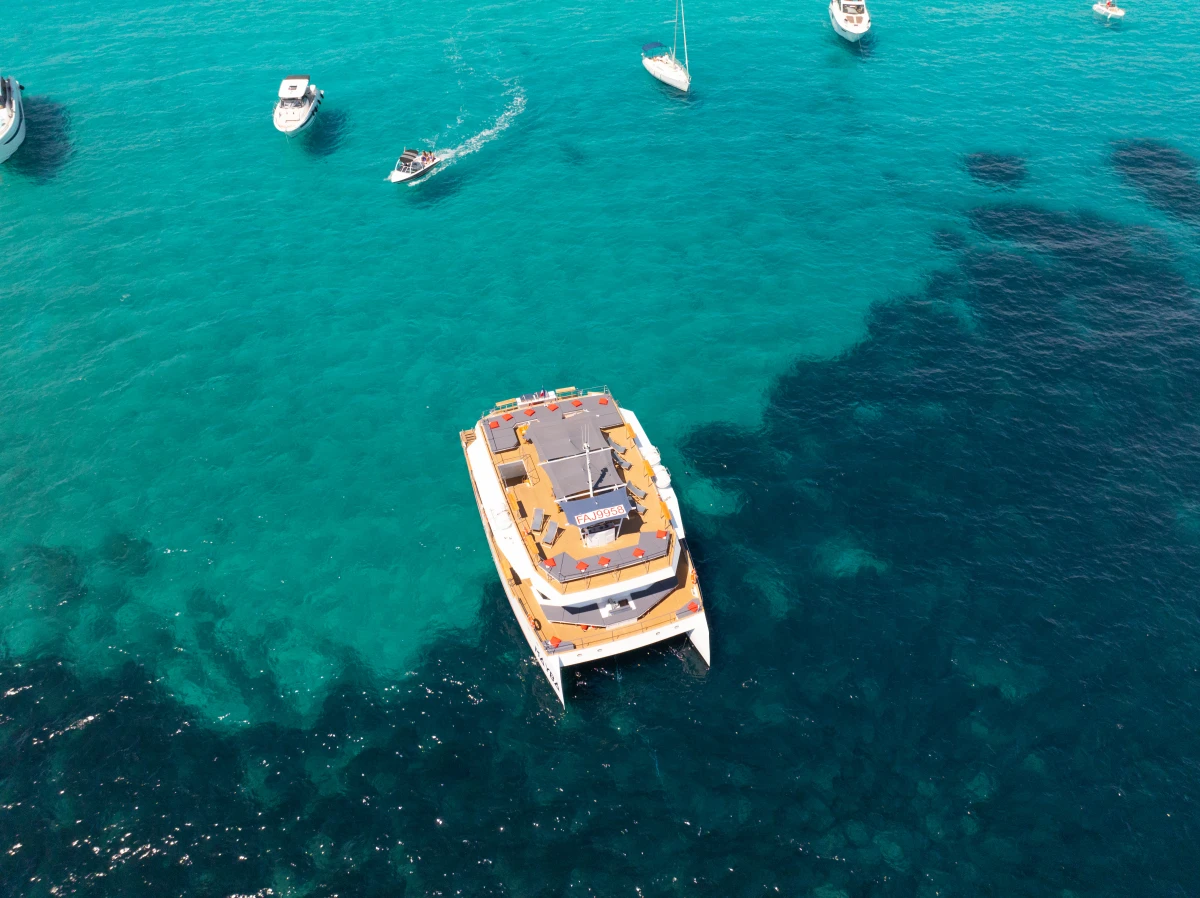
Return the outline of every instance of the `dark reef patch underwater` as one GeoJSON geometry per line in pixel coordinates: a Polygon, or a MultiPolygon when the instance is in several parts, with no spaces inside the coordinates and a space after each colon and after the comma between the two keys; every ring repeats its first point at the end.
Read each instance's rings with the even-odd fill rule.
{"type": "Polygon", "coordinates": [[[971,177],[979,182],[1001,187],[1015,187],[1023,183],[1027,176],[1026,162],[1022,157],[1014,155],[977,152],[968,155],[965,162],[967,170],[971,177]]]}
{"type": "Polygon", "coordinates": [[[1191,222],[1200,222],[1200,167],[1194,159],[1176,148],[1157,140],[1139,139],[1117,142],[1113,152],[1113,162],[1122,175],[1142,192],[1151,203],[1164,211],[1191,222]]]}
{"type": "MultiPolygon", "coordinates": [[[[1102,219],[1010,203],[971,210],[969,236],[945,242],[952,265],[931,275],[923,292],[875,307],[865,340],[835,361],[800,361],[772,388],[759,431],[710,425],[684,443],[687,467],[733,498],[734,513],[709,519],[691,509],[691,530],[713,617],[715,666],[707,672],[687,646],[669,646],[577,673],[565,715],[531,663],[497,585],[481,585],[481,619],[470,633],[439,638],[408,678],[384,683],[351,657],[316,721],[213,730],[162,688],[152,668],[132,663],[113,677],[85,675],[57,658],[9,658],[0,669],[0,871],[7,894],[425,896],[706,895],[931,896],[1194,896],[1200,893],[1200,772],[1200,622],[1196,605],[1200,568],[1200,313],[1184,277],[1137,232],[1102,219]]],[[[221,645],[220,604],[198,589],[188,610],[209,620],[205,650],[226,660],[262,720],[287,720],[286,702],[259,659],[242,659],[221,645]]],[[[37,547],[11,567],[10,578],[32,578],[49,609],[89,601],[83,561],[67,550],[37,547]]],[[[117,534],[98,555],[107,577],[137,578],[152,561],[146,544],[117,534]]]]}

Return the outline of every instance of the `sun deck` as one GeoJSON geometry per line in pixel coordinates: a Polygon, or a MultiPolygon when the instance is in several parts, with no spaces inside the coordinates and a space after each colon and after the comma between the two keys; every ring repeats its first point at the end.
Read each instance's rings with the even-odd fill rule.
{"type": "MultiPolygon", "coordinates": [[[[668,572],[676,558],[677,536],[669,510],[659,495],[650,465],[636,445],[635,435],[609,394],[562,391],[557,396],[538,403],[502,403],[480,422],[494,469],[505,490],[509,508],[530,558],[556,589],[565,594],[610,585],[656,571],[668,572]],[[583,532],[561,507],[603,505],[605,496],[611,505],[625,505],[617,539],[600,546],[587,546],[583,532]],[[564,432],[574,442],[564,443],[564,432]]],[[[583,513],[601,520],[611,507],[583,513]]]]}

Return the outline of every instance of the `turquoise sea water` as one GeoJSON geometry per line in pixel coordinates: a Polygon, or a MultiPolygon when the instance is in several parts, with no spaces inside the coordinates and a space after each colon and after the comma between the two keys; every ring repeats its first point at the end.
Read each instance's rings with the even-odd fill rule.
{"type": "Polygon", "coordinates": [[[1120,27],[1099,23],[1086,4],[871,4],[875,32],[857,49],[832,35],[824,3],[689,6],[693,93],[681,98],[641,70],[640,45],[671,37],[669,4],[138,3],[16,3],[2,17],[0,66],[25,84],[30,136],[0,172],[0,645],[1,873],[11,894],[486,894],[939,895],[1198,894],[1196,737],[1199,319],[1200,12],[1182,1],[1135,7],[1120,27]],[[497,398],[562,385],[606,385],[641,417],[675,472],[712,614],[714,669],[677,645],[578,673],[563,713],[508,618],[471,497],[457,435],[497,398]],[[314,131],[289,142],[269,122],[278,80],[300,70],[327,93],[314,131]],[[384,178],[404,146],[454,149],[452,162],[419,183],[392,186],[384,178]]]}

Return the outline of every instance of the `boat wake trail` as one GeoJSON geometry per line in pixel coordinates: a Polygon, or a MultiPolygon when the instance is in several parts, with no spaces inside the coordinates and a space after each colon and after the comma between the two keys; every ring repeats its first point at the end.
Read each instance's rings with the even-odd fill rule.
{"type": "Polygon", "coordinates": [[[446,150],[446,167],[462,158],[477,151],[508,128],[514,119],[522,113],[526,106],[526,96],[519,84],[508,91],[509,101],[505,108],[492,125],[471,137],[455,148],[446,150]]]}

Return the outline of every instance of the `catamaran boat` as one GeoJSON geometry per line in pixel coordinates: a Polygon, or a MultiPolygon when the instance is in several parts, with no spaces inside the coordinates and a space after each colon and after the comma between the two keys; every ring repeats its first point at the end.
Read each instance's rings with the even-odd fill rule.
{"type": "Polygon", "coordinates": [[[710,636],[702,597],[670,475],[634,412],[619,407],[609,391],[568,388],[525,395],[498,403],[474,427],[460,435],[487,541],[509,604],[539,666],[564,705],[563,670],[686,634],[706,663],[710,662],[710,636]]]}
{"type": "Polygon", "coordinates": [[[0,76],[0,163],[6,161],[23,143],[26,133],[26,126],[22,95],[24,88],[15,78],[0,76]]]}
{"type": "Polygon", "coordinates": [[[294,75],[286,77],[281,83],[278,94],[278,101],[274,109],[273,119],[276,129],[288,135],[300,132],[311,124],[324,97],[324,93],[311,84],[309,75],[294,75]]]}
{"type": "Polygon", "coordinates": [[[427,173],[445,158],[426,151],[411,150],[406,148],[398,160],[394,169],[388,176],[388,180],[395,183],[411,180],[427,173]]]}
{"type": "Polygon", "coordinates": [[[833,28],[838,35],[851,42],[857,42],[869,31],[871,24],[870,16],[864,0],[830,0],[829,15],[833,28]]]}
{"type": "Polygon", "coordinates": [[[1123,9],[1117,6],[1110,0],[1100,0],[1093,5],[1093,10],[1097,15],[1104,16],[1107,20],[1118,19],[1123,19],[1125,12],[1123,9]]]}
{"type": "Polygon", "coordinates": [[[664,44],[656,42],[645,45],[642,49],[643,66],[654,78],[686,93],[690,87],[690,73],[688,63],[686,24],[683,5],[683,0],[677,0],[676,9],[675,34],[672,46],[668,49],[664,44]],[[684,62],[680,63],[676,57],[676,46],[680,29],[683,35],[684,62]]]}

